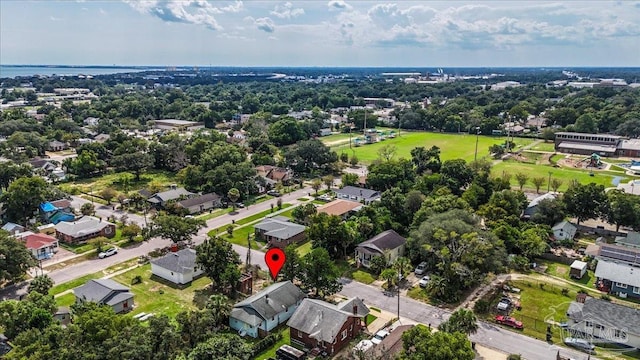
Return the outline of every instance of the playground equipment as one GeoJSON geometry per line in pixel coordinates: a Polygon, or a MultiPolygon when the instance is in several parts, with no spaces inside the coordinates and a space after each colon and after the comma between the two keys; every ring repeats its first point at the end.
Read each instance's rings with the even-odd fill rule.
{"type": "Polygon", "coordinates": [[[588,166],[589,167],[600,168],[602,165],[602,163],[600,159],[600,155],[593,153],[590,158],[590,162],[588,166]]]}

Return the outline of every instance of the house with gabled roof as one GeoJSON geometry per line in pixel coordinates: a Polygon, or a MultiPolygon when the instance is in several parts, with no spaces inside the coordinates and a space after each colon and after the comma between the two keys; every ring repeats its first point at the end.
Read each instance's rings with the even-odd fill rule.
{"type": "Polygon", "coordinates": [[[290,222],[288,218],[280,216],[278,216],[271,218],[266,218],[254,226],[256,236],[266,242],[272,247],[284,248],[289,245],[303,241],[306,237],[305,231],[306,227],[302,225],[290,222]]]}
{"type": "Polygon", "coordinates": [[[530,219],[538,210],[538,206],[541,201],[546,200],[554,200],[557,198],[557,194],[550,192],[539,196],[531,200],[523,212],[522,217],[524,219],[530,219]]]}
{"type": "Polygon", "coordinates": [[[40,233],[36,234],[30,234],[22,238],[25,243],[26,248],[28,249],[37,260],[47,259],[53,256],[58,250],[58,240],[50,235],[40,233]]]}
{"type": "Polygon", "coordinates": [[[221,196],[214,193],[209,193],[178,201],[176,204],[179,207],[186,209],[189,214],[200,213],[212,209],[216,208],[221,207],[222,203],[221,200],[221,196]]]}
{"type": "Polygon", "coordinates": [[[575,236],[577,231],[577,227],[571,223],[565,220],[555,224],[552,228],[553,233],[556,240],[573,240],[575,236]]]}
{"type": "Polygon", "coordinates": [[[355,251],[355,256],[357,264],[368,268],[371,264],[371,260],[377,256],[381,256],[387,258],[387,263],[391,264],[399,257],[403,256],[405,251],[406,239],[393,230],[387,230],[377,235],[370,239],[358,244],[355,251]]]}
{"type": "Polygon", "coordinates": [[[332,201],[317,208],[317,213],[325,213],[329,215],[333,215],[342,217],[344,219],[355,213],[361,209],[365,205],[351,201],[341,199],[337,199],[332,201]]]}
{"type": "Polygon", "coordinates": [[[24,226],[10,222],[4,224],[1,229],[8,232],[11,235],[15,235],[24,231],[25,230],[24,226]]]}
{"type": "Polygon", "coordinates": [[[190,283],[194,279],[204,273],[203,269],[196,264],[196,251],[189,248],[187,248],[176,252],[171,252],[164,256],[150,261],[151,265],[152,274],[172,282],[179,285],[190,283]]]}
{"type": "Polygon", "coordinates": [[[353,186],[346,186],[340,189],[336,189],[335,192],[337,198],[351,201],[360,202],[365,204],[369,204],[374,201],[381,199],[381,193],[378,191],[370,189],[361,188],[353,186]]]}
{"type": "Polygon", "coordinates": [[[95,217],[85,216],[72,222],[62,221],[55,225],[56,238],[67,243],[75,244],[82,243],[90,239],[100,236],[111,238],[115,236],[116,232],[116,228],[115,224],[103,220],[95,217]]]}
{"type": "Polygon", "coordinates": [[[359,306],[355,302],[347,301],[346,305],[351,306],[350,310],[321,300],[311,299],[304,299],[287,324],[290,329],[290,337],[292,345],[303,347],[313,354],[326,352],[330,357],[339,351],[360,334],[365,325],[364,318],[368,313],[368,309],[360,314],[359,306]]]}
{"type": "Polygon", "coordinates": [[[74,289],[73,292],[76,298],[76,303],[93,302],[102,305],[106,305],[112,307],[115,313],[124,313],[132,310],[134,306],[134,296],[130,289],[111,279],[92,279],[83,285],[74,289]]]}
{"type": "Polygon", "coordinates": [[[306,296],[299,288],[290,281],[285,281],[273,284],[265,289],[234,305],[230,315],[229,324],[231,328],[237,330],[241,336],[262,337],[266,336],[269,332],[279,325],[287,321],[293,314],[306,296]]]}
{"type": "Polygon", "coordinates": [[[149,197],[147,200],[150,203],[154,206],[160,208],[165,206],[169,201],[173,201],[183,199],[187,199],[192,197],[196,194],[190,192],[183,188],[177,188],[166,191],[157,193],[149,197]]]}

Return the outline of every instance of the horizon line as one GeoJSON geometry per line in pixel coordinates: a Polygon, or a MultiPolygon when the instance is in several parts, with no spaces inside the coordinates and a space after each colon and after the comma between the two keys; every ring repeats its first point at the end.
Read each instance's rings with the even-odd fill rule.
{"type": "Polygon", "coordinates": [[[564,65],[544,66],[540,65],[486,66],[457,66],[427,65],[416,66],[398,65],[374,66],[332,65],[308,65],[304,66],[298,65],[114,65],[84,64],[0,64],[0,66],[7,67],[40,67],[44,68],[49,67],[89,68],[151,68],[155,69],[164,68],[201,68],[205,69],[210,68],[332,68],[355,69],[369,68],[373,69],[380,68],[408,68],[468,68],[472,69],[491,68],[536,68],[551,69],[574,68],[623,68],[640,69],[640,66],[621,66],[617,65],[613,66],[597,65],[564,65]]]}

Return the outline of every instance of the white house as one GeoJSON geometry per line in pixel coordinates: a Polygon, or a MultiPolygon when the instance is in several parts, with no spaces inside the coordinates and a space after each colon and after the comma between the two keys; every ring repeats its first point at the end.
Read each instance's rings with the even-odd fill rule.
{"type": "Polygon", "coordinates": [[[151,260],[151,269],[153,274],[167,280],[180,285],[189,283],[195,278],[202,274],[203,270],[196,263],[196,250],[186,248],[177,252],[172,252],[160,258],[151,260]]]}
{"type": "Polygon", "coordinates": [[[369,204],[373,201],[379,200],[381,198],[381,194],[379,191],[368,189],[351,186],[346,186],[342,188],[335,190],[336,196],[339,199],[343,199],[352,201],[361,202],[365,204],[369,204]]]}
{"type": "Polygon", "coordinates": [[[272,330],[280,324],[285,323],[292,315],[305,297],[305,295],[299,288],[289,281],[286,281],[273,284],[260,292],[236,304],[231,312],[229,322],[231,328],[237,330],[241,336],[247,335],[255,338],[265,336],[272,330]]]}
{"type": "Polygon", "coordinates": [[[552,227],[553,234],[556,240],[573,240],[577,231],[577,227],[569,222],[567,221],[561,221],[552,227]]]}
{"type": "Polygon", "coordinates": [[[403,256],[405,248],[406,239],[393,230],[387,230],[377,235],[372,238],[361,243],[356,248],[355,253],[355,257],[358,264],[363,266],[369,268],[371,264],[371,260],[375,257],[380,256],[386,257],[388,265],[392,263],[399,257],[403,256]]]}
{"type": "Polygon", "coordinates": [[[43,259],[47,259],[53,256],[58,250],[58,240],[50,235],[44,234],[30,234],[23,238],[23,241],[25,241],[25,245],[30,251],[36,259],[40,260],[43,259]]]}

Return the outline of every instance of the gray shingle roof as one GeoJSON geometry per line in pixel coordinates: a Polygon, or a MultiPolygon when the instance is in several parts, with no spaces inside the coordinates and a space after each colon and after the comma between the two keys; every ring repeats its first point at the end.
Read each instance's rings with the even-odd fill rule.
{"type": "Polygon", "coordinates": [[[156,198],[161,201],[164,202],[177,199],[184,195],[185,196],[190,196],[194,194],[190,192],[183,188],[177,188],[179,189],[175,189],[163,192],[157,193],[152,198],[156,198]]]}
{"type": "Polygon", "coordinates": [[[626,284],[631,286],[640,287],[640,268],[621,263],[615,262],[613,261],[599,260],[596,268],[595,275],[597,278],[601,278],[620,283],[626,284]]]}
{"type": "Polygon", "coordinates": [[[340,330],[349,317],[354,316],[352,313],[341,310],[335,305],[320,300],[310,299],[304,299],[287,323],[289,327],[307,334],[314,339],[332,343],[340,330]]]}
{"type": "Polygon", "coordinates": [[[111,223],[94,217],[89,216],[85,216],[81,218],[72,222],[62,221],[55,226],[56,231],[60,232],[60,233],[74,237],[78,237],[93,233],[98,232],[110,225],[115,225],[111,223]]]}
{"type": "Polygon", "coordinates": [[[113,305],[130,298],[133,298],[133,295],[128,288],[110,279],[94,279],[73,290],[75,296],[85,301],[95,302],[101,304],[113,305]]]}
{"type": "Polygon", "coordinates": [[[357,310],[356,312],[358,316],[363,317],[369,314],[369,308],[365,305],[361,299],[357,298],[351,298],[353,299],[348,299],[341,302],[336,305],[339,309],[353,314],[353,307],[356,306],[357,310]]]}
{"type": "Polygon", "coordinates": [[[187,248],[174,253],[170,253],[160,258],[155,259],[151,260],[151,263],[171,271],[174,272],[181,273],[186,270],[193,270],[196,265],[196,251],[192,249],[187,248]]]}
{"type": "Polygon", "coordinates": [[[369,199],[373,197],[379,197],[380,195],[379,191],[374,190],[357,187],[351,186],[345,186],[344,188],[335,190],[336,193],[351,196],[357,196],[362,197],[366,199],[369,199]]]}
{"type": "Polygon", "coordinates": [[[393,230],[387,230],[375,236],[374,237],[359,244],[357,247],[365,252],[372,252],[376,253],[383,254],[385,250],[394,249],[406,243],[406,239],[393,230]]]}
{"type": "Polygon", "coordinates": [[[182,200],[176,203],[179,205],[186,208],[193,206],[207,203],[212,202],[217,202],[220,200],[220,196],[214,193],[207,193],[209,194],[204,194],[199,196],[188,199],[182,200]]]}
{"type": "Polygon", "coordinates": [[[615,242],[621,245],[626,246],[633,246],[640,247],[640,233],[638,232],[629,232],[626,237],[621,237],[623,236],[617,237],[615,238],[615,242]]]}
{"type": "Polygon", "coordinates": [[[640,335],[640,310],[625,306],[613,303],[609,301],[587,297],[584,304],[572,302],[567,314],[574,322],[588,321],[605,326],[606,328],[610,328],[624,330],[630,334],[640,335]]]}
{"type": "Polygon", "coordinates": [[[253,326],[259,325],[263,320],[270,319],[305,298],[305,294],[296,286],[290,281],[286,281],[273,284],[260,292],[236,304],[231,312],[231,317],[253,326]]]}
{"type": "Polygon", "coordinates": [[[305,226],[274,218],[268,218],[255,225],[255,228],[260,230],[264,232],[264,235],[270,236],[276,238],[285,240],[297,235],[305,231],[306,227],[305,226]]]}

